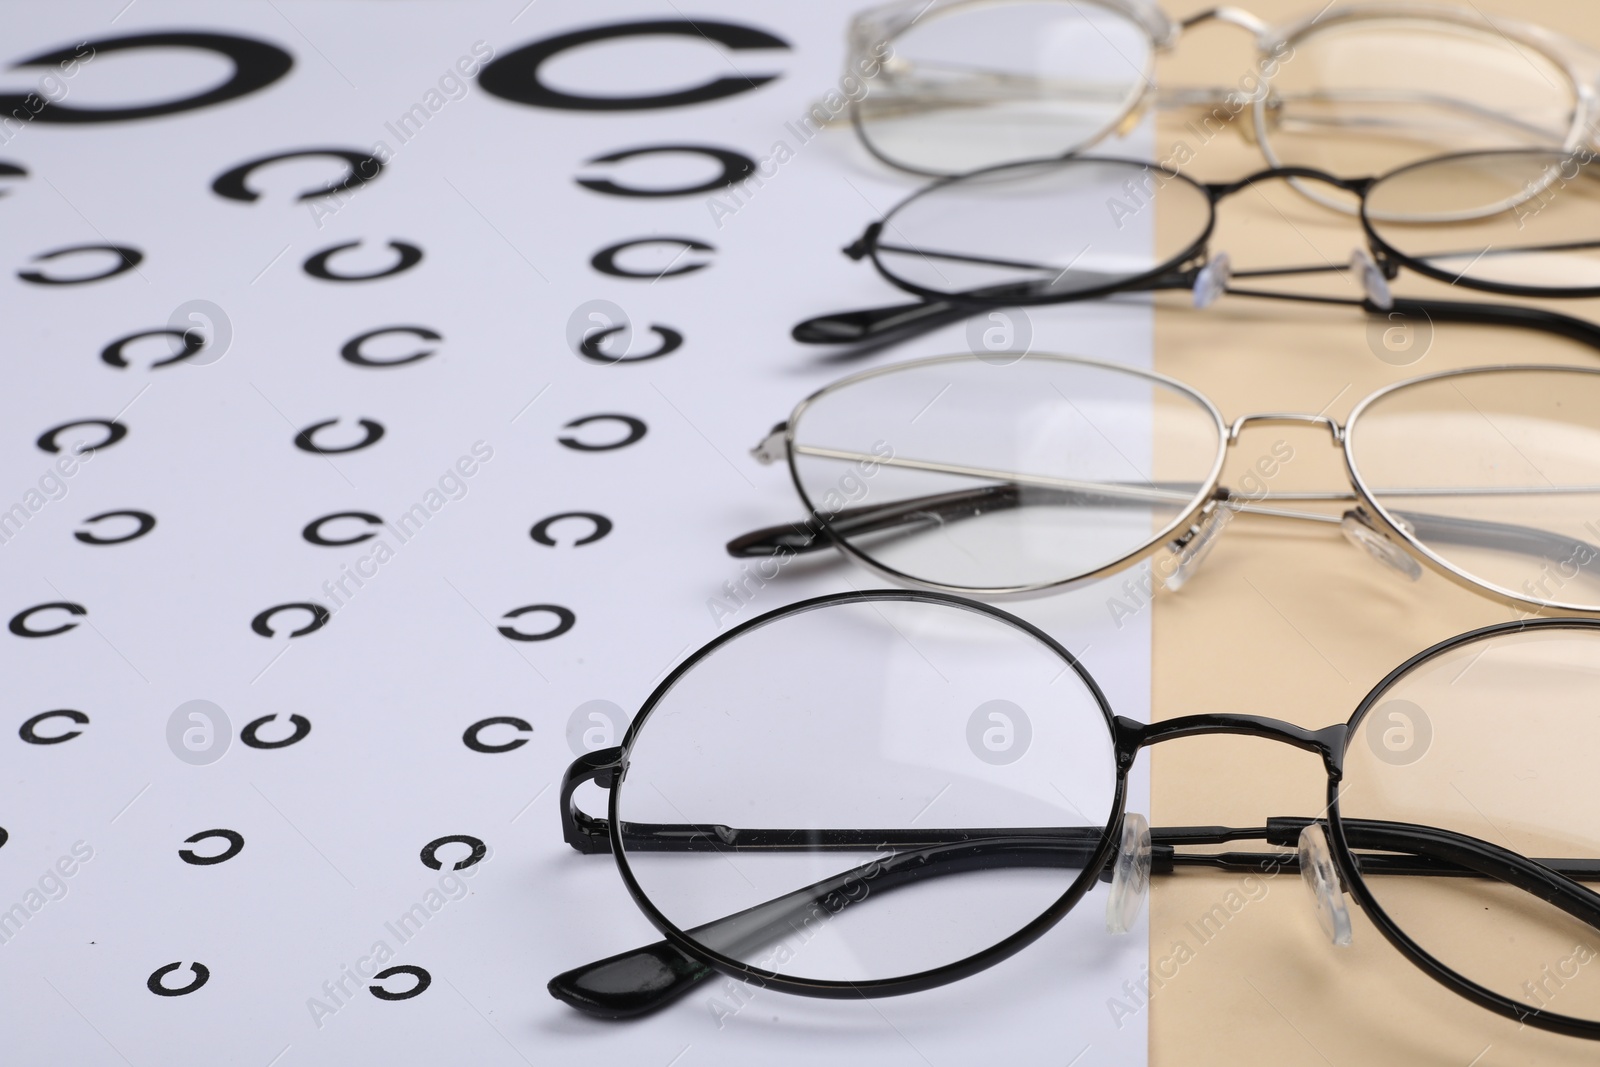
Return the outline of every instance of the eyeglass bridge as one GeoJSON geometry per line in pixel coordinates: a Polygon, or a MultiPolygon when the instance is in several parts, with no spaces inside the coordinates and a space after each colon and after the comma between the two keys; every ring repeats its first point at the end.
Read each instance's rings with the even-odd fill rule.
{"type": "Polygon", "coordinates": [[[1236,418],[1229,429],[1227,439],[1229,444],[1236,443],[1243,429],[1249,424],[1293,424],[1322,426],[1328,429],[1332,437],[1332,443],[1336,446],[1344,444],[1344,427],[1329,416],[1282,412],[1269,412],[1244,415],[1236,418]]]}

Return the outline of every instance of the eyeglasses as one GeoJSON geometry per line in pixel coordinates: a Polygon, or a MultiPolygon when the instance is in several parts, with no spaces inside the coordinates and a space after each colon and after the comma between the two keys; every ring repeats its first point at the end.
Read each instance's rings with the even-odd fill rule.
{"type": "MultiPolygon", "coordinates": [[[[800,323],[794,338],[811,343],[857,342],[929,329],[992,307],[1059,303],[1125,292],[1188,289],[1199,307],[1207,307],[1223,293],[1325,303],[1348,301],[1297,293],[1237,289],[1231,281],[1353,270],[1371,311],[1385,312],[1398,307],[1388,284],[1403,269],[1462,288],[1523,297],[1587,297],[1600,295],[1600,184],[1591,167],[1595,153],[1528,150],[1466,153],[1424,160],[1375,178],[1347,179],[1300,167],[1266,171],[1226,184],[1203,184],[1149,162],[1083,156],[1009,164],[933,183],[904,200],[844,251],[854,259],[869,258],[884,278],[924,302],[826,315],[800,323]],[[1275,178],[1316,183],[1356,195],[1368,248],[1356,248],[1349,261],[1237,271],[1225,252],[1209,252],[1221,200],[1275,178]]],[[[1592,341],[1595,327],[1569,317],[1476,303],[1432,300],[1408,302],[1404,311],[1437,319],[1535,326],[1592,341]]]]}
{"type": "Polygon", "coordinates": [[[861,142],[881,161],[906,171],[938,177],[1017,160],[1069,154],[1133,129],[1148,107],[1192,107],[1197,113],[1169,156],[1177,163],[1231,125],[1256,143],[1270,165],[1374,172],[1441,152],[1527,145],[1577,148],[1596,117],[1597,56],[1590,48],[1537,26],[1484,16],[1475,9],[1391,2],[1325,8],[1287,26],[1274,27],[1238,8],[1215,7],[1177,24],[1151,0],[905,0],[865,11],[850,25],[847,70],[871,75],[851,114],[861,142]],[[1175,48],[1184,29],[1211,20],[1232,23],[1255,37],[1257,60],[1230,85],[1203,89],[1156,87],[1152,80],[1155,55],[1175,48]]]}
{"type": "Polygon", "coordinates": [[[715,972],[791,994],[844,999],[913,993],[958,980],[1000,962],[1051,930],[1059,959],[1096,956],[1094,923],[1077,905],[1104,883],[1107,929],[1124,933],[1137,923],[1150,878],[1193,866],[1234,873],[1239,900],[1259,900],[1280,873],[1299,871],[1334,945],[1354,939],[1347,893],[1391,944],[1435,979],[1487,1009],[1543,1029],[1600,1039],[1600,895],[1581,883],[1600,881],[1600,803],[1592,787],[1600,622],[1557,618],[1494,626],[1445,641],[1401,664],[1360,702],[1348,722],[1316,730],[1246,714],[1194,714],[1147,724],[1115,715],[1090,674],[1065,648],[1030,623],[978,602],[927,592],[871,591],[820,597],[770,612],[724,633],[676,667],[645,702],[620,745],[583,756],[567,771],[560,802],[565,839],[581,853],[612,853],[633,900],[667,940],[568,971],[548,984],[556,998],[604,1019],[642,1015],[677,999],[715,972]],[[1156,827],[1128,806],[1129,774],[1143,748],[1209,733],[1277,740],[1318,755],[1327,774],[1327,808],[1316,817],[1270,818],[1263,827],[1156,827]],[[606,817],[582,813],[573,796],[588,781],[609,792],[606,817]],[[1195,848],[1255,840],[1294,852],[1197,852],[1195,848]]]}
{"type": "Polygon", "coordinates": [[[1425,566],[1502,603],[1536,611],[1600,615],[1600,370],[1554,366],[1496,366],[1443,372],[1391,385],[1359,402],[1344,425],[1323,414],[1261,413],[1225,420],[1211,401],[1178,380],[1140,369],[1081,358],[1033,353],[1006,363],[968,355],[936,357],[869,370],[829,385],[801,402],[754,452],[765,463],[786,459],[808,516],[804,522],[759,530],[729,542],[734,556],[787,558],[833,545],[881,576],[914,587],[992,598],[1053,592],[1105,577],[1152,557],[1153,574],[1172,590],[1187,582],[1235,515],[1331,525],[1387,566],[1415,580],[1425,566]],[[1284,473],[1298,453],[1286,440],[1263,452],[1233,489],[1219,484],[1225,457],[1247,428],[1275,424],[1320,428],[1343,454],[1350,487],[1342,491],[1289,491],[1284,473]],[[1342,515],[1280,506],[1317,502],[1351,504],[1342,515]]]}

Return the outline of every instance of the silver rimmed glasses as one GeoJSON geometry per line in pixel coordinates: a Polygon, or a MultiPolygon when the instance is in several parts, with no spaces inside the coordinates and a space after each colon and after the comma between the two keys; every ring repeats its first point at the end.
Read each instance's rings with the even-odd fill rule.
{"type": "Polygon", "coordinates": [[[1150,0],[901,0],[859,14],[849,31],[851,69],[881,69],[852,111],[861,141],[882,161],[907,171],[940,177],[1005,162],[1077,152],[1129,129],[1149,107],[1195,107],[1198,131],[1209,138],[1237,121],[1273,167],[1310,166],[1342,173],[1377,173],[1429,155],[1488,147],[1581,145],[1596,117],[1597,58],[1589,48],[1540,27],[1485,15],[1475,8],[1399,3],[1338,5],[1310,11],[1293,23],[1275,27],[1235,7],[1214,7],[1178,24],[1150,0]],[[1255,38],[1256,61],[1228,84],[1198,89],[1154,85],[1154,57],[1177,46],[1184,29],[1212,19],[1237,25],[1255,38]]]}
{"type": "Polygon", "coordinates": [[[916,360],[856,374],[808,396],[755,452],[764,461],[786,460],[809,517],[802,522],[755,531],[728,544],[733,555],[782,557],[832,546],[889,580],[920,588],[991,598],[1047,593],[1098,579],[1148,559],[1162,583],[1173,589],[1187,581],[1228,523],[1239,515],[1325,524],[1408,578],[1419,577],[1424,566],[1507,604],[1535,611],[1600,615],[1600,370],[1554,366],[1495,366],[1443,372],[1391,385],[1362,400],[1343,424],[1321,413],[1258,413],[1226,420],[1211,401],[1185,384],[1153,372],[1088,359],[1034,353],[1004,362],[966,355],[916,360]],[[1219,483],[1227,451],[1250,427],[1275,423],[1309,425],[1342,451],[1349,487],[1315,492],[1278,490],[1272,480],[1295,455],[1287,441],[1274,446],[1233,488],[1219,483]],[[1345,504],[1342,515],[1306,506],[1345,504]]]}

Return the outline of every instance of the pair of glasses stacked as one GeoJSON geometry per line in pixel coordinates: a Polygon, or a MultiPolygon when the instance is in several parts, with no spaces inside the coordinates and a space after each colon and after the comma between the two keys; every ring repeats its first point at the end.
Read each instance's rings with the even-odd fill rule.
{"type": "Polygon", "coordinates": [[[850,113],[861,141],[876,157],[897,169],[938,178],[894,207],[845,249],[919,302],[820,315],[796,326],[795,340],[815,344],[895,341],[995,307],[1045,305],[1141,291],[1192,289],[1196,306],[1209,307],[1222,294],[1364,306],[1369,313],[1530,327],[1570,336],[1600,349],[1600,330],[1590,323],[1537,308],[1458,300],[1396,300],[1389,283],[1406,271],[1466,290],[1521,297],[1600,296],[1600,186],[1592,172],[1600,110],[1600,54],[1547,31],[1461,9],[1402,4],[1335,6],[1289,27],[1271,27],[1232,7],[1207,11],[1184,25],[1221,19],[1251,31],[1260,59],[1240,86],[1158,91],[1148,74],[1154,54],[1174,47],[1184,29],[1141,0],[1024,0],[890,5],[859,18],[851,31],[857,66],[886,51],[881,74],[850,113]],[[1236,271],[1227,252],[1211,252],[1219,205],[1232,195],[1279,180],[1318,204],[1358,218],[1365,242],[1344,259],[1236,271]],[[1196,116],[1160,160],[1088,154],[1151,108],[1189,108],[1196,116]],[[1270,166],[1232,182],[1201,183],[1182,169],[1206,144],[1233,129],[1245,132],[1270,166]],[[1351,276],[1362,301],[1231,284],[1330,273],[1351,276]]]}
{"type": "MultiPolygon", "coordinates": [[[[1077,944],[1100,935],[1073,910],[1102,883],[1110,932],[1132,928],[1153,879],[1187,867],[1302,876],[1332,944],[1352,942],[1351,899],[1402,954],[1442,984],[1488,1010],[1549,1031],[1600,1039],[1600,850],[1600,803],[1589,784],[1600,684],[1600,369],[1556,366],[1491,366],[1423,376],[1378,390],[1341,421],[1319,412],[1224,415],[1200,393],[1171,377],[1091,359],[1033,353],[1015,360],[946,356],[868,370],[812,394],[754,450],[758,460],[787,464],[806,516],[731,541],[733,555],[780,560],[830,547],[905,589],[843,593],[793,604],[731,628],[676,667],[644,702],[620,744],[577,759],[559,797],[565,841],[581,853],[611,853],[631,896],[665,939],[558,975],[550,992],[588,1014],[615,1020],[654,1012],[718,973],[797,995],[849,999],[926,991],[996,965],[1050,931],[1077,944]],[[1227,525],[1237,518],[1324,525],[1406,580],[1433,570],[1524,615],[1441,643],[1398,665],[1342,721],[1317,730],[1247,714],[1184,715],[1148,724],[1117,714],[1083,664],[1039,627],[981,601],[1058,592],[1143,564],[1170,589],[1189,582],[1227,525]],[[1145,747],[1211,733],[1287,743],[1320,760],[1326,806],[1254,826],[1155,826],[1127,808],[1128,777],[1145,747]],[[1343,456],[1347,488],[1264,493],[1220,482],[1228,451],[1256,426],[1316,427],[1343,456]],[[1391,759],[1390,733],[1417,707],[1430,733],[1424,760],[1391,759]],[[590,783],[606,793],[604,814],[582,811],[576,795],[590,783]],[[1559,999],[1530,984],[1564,960],[1559,999]]],[[[1229,8],[1226,19],[1255,29],[1266,53],[1325,58],[1263,82],[1251,106],[1256,138],[1280,177],[1355,197],[1380,279],[1400,261],[1436,278],[1461,265],[1460,284],[1524,295],[1600,295],[1599,227],[1528,233],[1555,211],[1595,204],[1582,169],[1565,179],[1593,103],[1579,48],[1542,31],[1518,26],[1497,45],[1471,17],[1391,5],[1339,10],[1276,32],[1229,8]],[[1429,130],[1513,132],[1556,147],[1489,148],[1400,169],[1384,180],[1335,180],[1291,159],[1297,143],[1381,141],[1389,122],[1429,130]],[[1439,36],[1454,82],[1408,68],[1374,84],[1352,73],[1428,34],[1439,36]],[[1453,67],[1506,46],[1532,52],[1566,81],[1499,66],[1505,85],[1453,67]]],[[[1179,30],[1137,0],[935,3],[872,11],[856,25],[856,41],[894,40],[886,91],[857,106],[856,126],[876,154],[930,174],[1028,144],[1058,154],[1086,146],[1167,97],[1093,57],[1096,37],[1122,55],[1172,46],[1179,30]]],[[[867,234],[868,250],[890,278],[932,304],[1039,303],[1204,277],[1212,207],[1228,191],[1123,161],[1077,157],[1008,164],[934,184],[867,234]],[[1162,173],[1141,239],[1073,254],[1070,204],[1096,206],[1104,181],[1162,173]],[[976,218],[972,204],[1034,220],[1016,230],[976,218]],[[917,204],[923,218],[951,230],[906,232],[917,204]]]]}

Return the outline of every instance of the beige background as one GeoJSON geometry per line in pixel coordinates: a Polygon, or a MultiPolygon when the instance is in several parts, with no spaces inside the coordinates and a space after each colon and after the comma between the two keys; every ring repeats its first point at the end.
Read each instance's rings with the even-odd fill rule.
{"type": "MultiPolygon", "coordinates": [[[[1337,951],[1322,934],[1299,876],[1282,874],[1203,946],[1186,927],[1239,887],[1240,875],[1195,872],[1157,881],[1152,898],[1151,958],[1165,957],[1180,939],[1196,953],[1152,998],[1151,1062],[1157,1066],[1407,1064],[1445,1067],[1594,1064],[1600,1045],[1521,1028],[1462,1000],[1412,966],[1354,909],[1354,947],[1337,951]]],[[[1267,714],[1314,727],[1345,720],[1370,687],[1407,656],[1442,638],[1515,614],[1432,574],[1410,584],[1347,545],[1334,530],[1245,516],[1229,527],[1200,574],[1182,593],[1156,599],[1154,705],[1156,717],[1215,711],[1267,714]]],[[[1355,402],[1381,385],[1442,369],[1502,362],[1568,362],[1600,366],[1600,351],[1523,331],[1440,324],[1424,357],[1406,368],[1381,361],[1368,343],[1368,316],[1358,311],[1227,297],[1207,312],[1192,311],[1183,294],[1158,298],[1155,368],[1200,388],[1227,416],[1271,410],[1327,411],[1341,420],[1355,402]]],[[[1316,756],[1260,740],[1205,738],[1163,745],[1154,752],[1153,823],[1258,825],[1267,817],[1321,812],[1325,779],[1316,756]]],[[[1222,207],[1213,248],[1231,252],[1237,268],[1345,259],[1362,240],[1358,225],[1276,186],[1230,198],[1222,207]]],[[[1283,440],[1296,456],[1271,483],[1275,489],[1343,487],[1343,464],[1325,429],[1269,426],[1247,430],[1231,455],[1229,472],[1241,471],[1283,440]]],[[[1165,84],[1219,85],[1254,62],[1249,36],[1232,26],[1213,24],[1192,29],[1158,71],[1165,84]]],[[[1535,21],[1600,46],[1600,8],[1590,0],[1504,0],[1483,12],[1535,21]]],[[[1187,170],[1201,180],[1232,180],[1264,166],[1257,149],[1231,131],[1207,145],[1187,170]]],[[[1314,1],[1251,0],[1248,9],[1275,23],[1314,13],[1314,1]]],[[[1413,277],[1402,277],[1397,292],[1469,299],[1471,295],[1413,277]]],[[[1318,276],[1307,285],[1330,295],[1358,295],[1342,276],[1318,276]]],[[[1600,301],[1564,301],[1550,306],[1600,322],[1600,301]]],[[[1210,6],[1188,0],[1166,0],[1167,11],[1180,18],[1210,6]]],[[[1166,116],[1156,144],[1170,145],[1182,131],[1166,116]]]]}

